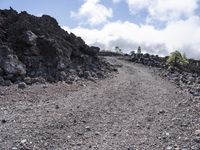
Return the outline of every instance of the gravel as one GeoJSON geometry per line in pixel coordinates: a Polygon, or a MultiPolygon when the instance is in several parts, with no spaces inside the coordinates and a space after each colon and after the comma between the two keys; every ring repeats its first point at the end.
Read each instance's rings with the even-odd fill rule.
{"type": "Polygon", "coordinates": [[[5,150],[9,149],[46,150],[67,150],[65,149],[75,150],[79,149],[84,150],[92,149],[109,150],[161,150],[172,149],[189,150],[191,149],[196,150],[200,149],[199,137],[200,123],[200,97],[194,97],[188,92],[183,91],[174,84],[154,74],[152,69],[139,64],[135,64],[123,61],[113,57],[108,57],[108,61],[115,65],[122,66],[116,74],[103,80],[80,82],[76,82],[70,85],[62,82],[54,84],[48,84],[44,85],[38,84],[27,86],[24,90],[18,89],[17,85],[12,85],[9,87],[0,87],[0,120],[5,120],[0,122],[0,149],[5,150]]]}

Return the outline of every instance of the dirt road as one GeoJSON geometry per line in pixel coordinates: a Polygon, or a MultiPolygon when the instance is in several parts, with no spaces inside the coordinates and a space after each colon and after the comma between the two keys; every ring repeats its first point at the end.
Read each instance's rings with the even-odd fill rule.
{"type": "Polygon", "coordinates": [[[130,63],[114,58],[107,58],[111,63],[123,66],[119,69],[119,73],[115,74],[113,78],[109,78],[96,82],[86,82],[86,86],[61,84],[49,85],[34,85],[23,90],[18,89],[14,86],[8,88],[0,87],[0,149],[4,150],[11,149],[15,150],[19,149],[58,150],[74,150],[78,149],[83,150],[95,149],[104,150],[192,150],[200,150],[200,140],[198,130],[200,130],[200,102],[198,98],[194,99],[188,94],[181,91],[174,85],[154,74],[152,70],[140,65],[130,63]]]}

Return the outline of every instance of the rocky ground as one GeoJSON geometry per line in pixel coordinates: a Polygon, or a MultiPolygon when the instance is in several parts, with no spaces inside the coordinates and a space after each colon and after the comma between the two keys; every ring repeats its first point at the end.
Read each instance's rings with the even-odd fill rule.
{"type": "Polygon", "coordinates": [[[146,66],[151,67],[155,72],[158,75],[174,83],[181,89],[192,94],[192,95],[197,97],[200,96],[200,81],[199,64],[200,62],[197,60],[188,59],[189,63],[187,66],[179,66],[182,68],[173,68],[169,69],[170,67],[166,64],[167,57],[160,57],[157,55],[152,55],[145,53],[147,54],[133,54],[132,56],[122,57],[121,56],[122,59],[136,63],[142,64],[146,66]]]}
{"type": "Polygon", "coordinates": [[[155,70],[151,69],[142,65],[129,62],[112,57],[107,58],[110,63],[119,67],[118,72],[111,77],[101,80],[82,82],[77,82],[71,85],[65,83],[45,84],[36,84],[29,86],[23,90],[14,85],[7,87],[0,87],[0,149],[25,150],[63,150],[67,149],[72,150],[86,150],[90,149],[111,150],[200,150],[200,99],[198,96],[194,97],[188,92],[180,89],[176,84],[169,82],[167,78],[160,77],[155,70]]]}

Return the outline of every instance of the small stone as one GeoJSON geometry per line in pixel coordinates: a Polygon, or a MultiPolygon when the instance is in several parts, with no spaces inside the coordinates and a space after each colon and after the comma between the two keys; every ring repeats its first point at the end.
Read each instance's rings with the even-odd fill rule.
{"type": "Polygon", "coordinates": [[[149,122],[153,122],[154,120],[154,118],[150,116],[146,117],[146,120],[149,122]]]}
{"type": "Polygon", "coordinates": [[[37,78],[32,78],[32,83],[38,83],[43,84],[47,81],[42,77],[35,77],[37,78]]]}
{"type": "Polygon", "coordinates": [[[171,135],[167,132],[164,134],[167,136],[171,135]]]}
{"type": "Polygon", "coordinates": [[[175,143],[174,148],[176,150],[180,150],[179,146],[176,144],[175,143]]]}
{"type": "Polygon", "coordinates": [[[59,109],[59,106],[57,105],[54,107],[57,109],[59,109]]]}
{"type": "Polygon", "coordinates": [[[47,85],[43,85],[43,87],[45,90],[48,86],[47,85]]]}
{"type": "Polygon", "coordinates": [[[100,135],[100,133],[96,131],[95,134],[96,136],[100,135]]]}
{"type": "Polygon", "coordinates": [[[27,141],[28,140],[24,139],[20,142],[23,144],[27,142],[27,141]]]}
{"type": "Polygon", "coordinates": [[[137,122],[136,127],[140,127],[140,124],[138,123],[137,122]]]}
{"type": "Polygon", "coordinates": [[[21,82],[18,84],[18,88],[22,89],[26,88],[26,83],[25,82],[21,82]]]}
{"type": "Polygon", "coordinates": [[[113,71],[117,72],[119,70],[116,68],[114,68],[113,71]]]}
{"type": "Polygon", "coordinates": [[[26,77],[24,80],[25,83],[29,85],[32,84],[32,79],[30,77],[26,77]]]}
{"type": "Polygon", "coordinates": [[[161,110],[157,113],[160,114],[164,114],[165,112],[165,110],[161,110]]]}
{"type": "Polygon", "coordinates": [[[200,137],[198,136],[193,139],[195,141],[193,142],[200,143],[200,137]]]}
{"type": "Polygon", "coordinates": [[[4,124],[5,122],[6,124],[6,120],[4,119],[0,121],[4,124]]]}
{"type": "Polygon", "coordinates": [[[72,138],[70,137],[72,136],[67,136],[68,139],[72,138]]]}
{"type": "Polygon", "coordinates": [[[86,87],[86,85],[85,84],[81,84],[81,86],[86,87]]]}
{"type": "Polygon", "coordinates": [[[85,127],[87,131],[91,131],[91,129],[88,125],[87,127],[85,127]]]}
{"type": "Polygon", "coordinates": [[[196,136],[200,136],[200,130],[196,130],[195,133],[196,136]]]}
{"type": "Polygon", "coordinates": [[[168,147],[165,149],[170,150],[173,148],[171,146],[166,146],[168,147]]]}
{"type": "Polygon", "coordinates": [[[59,77],[60,82],[61,81],[65,81],[66,76],[67,76],[65,72],[63,71],[61,71],[59,77]]]}

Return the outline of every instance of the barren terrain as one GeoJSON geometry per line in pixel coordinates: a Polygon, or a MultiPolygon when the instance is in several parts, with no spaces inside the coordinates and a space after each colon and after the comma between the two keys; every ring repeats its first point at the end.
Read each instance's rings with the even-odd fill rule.
{"type": "Polygon", "coordinates": [[[182,91],[172,83],[156,75],[153,70],[138,64],[131,63],[111,57],[107,59],[113,64],[120,66],[117,73],[111,77],[93,82],[84,82],[71,85],[62,83],[52,84],[36,84],[23,89],[18,89],[16,85],[9,87],[0,87],[0,149],[3,150],[30,150],[78,150],[98,149],[101,150],[191,150],[200,150],[200,101],[198,97],[194,98],[186,92],[182,91]]]}

